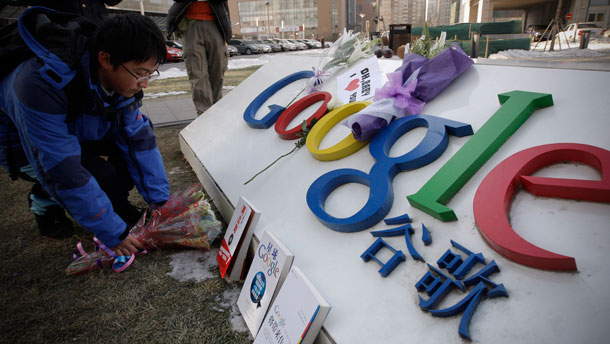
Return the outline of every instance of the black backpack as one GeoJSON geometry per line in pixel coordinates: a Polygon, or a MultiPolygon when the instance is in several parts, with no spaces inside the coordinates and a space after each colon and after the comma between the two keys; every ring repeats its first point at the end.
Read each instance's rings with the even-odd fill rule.
{"type": "MultiPolygon", "coordinates": [[[[73,68],[77,68],[80,57],[87,48],[87,41],[93,34],[97,26],[85,17],[69,13],[57,12],[47,9],[42,9],[43,11],[22,19],[27,26],[35,30],[32,34],[56,55],[73,68]],[[67,42],[72,46],[69,50],[64,47],[67,42]]],[[[0,28],[0,79],[14,70],[19,64],[35,55],[25,43],[18,30],[18,23],[15,22],[0,28]]]]}
{"type": "Polygon", "coordinates": [[[22,62],[29,58],[34,56],[34,53],[30,50],[21,37],[18,31],[17,22],[5,26],[0,29],[0,78],[2,78],[13,70],[22,62]]]}
{"type": "MultiPolygon", "coordinates": [[[[42,17],[40,22],[30,23],[39,35],[35,37],[47,43],[50,50],[73,68],[77,68],[83,53],[88,49],[87,43],[97,26],[87,19],[78,15],[58,12],[43,13],[46,18],[42,17]],[[80,30],[78,35],[66,35],[66,27],[74,28],[74,26],[78,26],[80,30]],[[66,40],[70,41],[77,49],[62,49],[62,45],[66,40]],[[57,19],[63,25],[54,25],[52,19],[57,19]]],[[[10,24],[0,28],[0,80],[9,74],[23,62],[28,59],[36,56],[23,39],[18,30],[18,22],[10,24]]],[[[76,75],[65,87],[70,99],[67,120],[68,122],[82,107],[86,101],[90,101],[87,92],[90,88],[78,72],[76,75]]],[[[27,161],[22,151],[13,149],[9,138],[17,135],[16,129],[6,116],[3,120],[8,122],[4,123],[8,129],[6,136],[8,140],[6,154],[9,176],[14,180],[19,176],[27,180],[28,177],[19,171],[20,165],[27,161]]],[[[36,15],[32,20],[39,19],[36,15]]]]}

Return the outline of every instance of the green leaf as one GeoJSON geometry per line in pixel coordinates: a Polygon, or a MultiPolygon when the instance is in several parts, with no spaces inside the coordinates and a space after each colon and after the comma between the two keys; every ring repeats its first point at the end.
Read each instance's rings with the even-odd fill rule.
{"type": "Polygon", "coordinates": [[[313,119],[312,117],[311,123],[309,127],[309,129],[313,128],[313,126],[317,123],[318,119],[314,117],[313,119]]]}

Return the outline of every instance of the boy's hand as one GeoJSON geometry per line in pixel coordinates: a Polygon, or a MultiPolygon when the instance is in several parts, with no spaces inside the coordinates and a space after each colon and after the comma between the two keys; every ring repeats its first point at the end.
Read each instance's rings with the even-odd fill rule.
{"type": "Polygon", "coordinates": [[[126,256],[137,253],[144,249],[144,245],[136,239],[133,235],[129,234],[123,241],[112,249],[118,256],[124,255],[126,256]]]}

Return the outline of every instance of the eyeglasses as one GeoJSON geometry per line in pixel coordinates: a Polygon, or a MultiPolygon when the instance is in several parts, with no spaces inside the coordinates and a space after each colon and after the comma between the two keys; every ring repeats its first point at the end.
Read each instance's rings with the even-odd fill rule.
{"type": "Polygon", "coordinates": [[[136,74],[130,70],[122,64],[119,65],[124,68],[127,72],[135,78],[137,83],[143,82],[146,81],[152,81],[158,78],[160,75],[159,71],[157,70],[148,75],[141,76],[136,74]]]}

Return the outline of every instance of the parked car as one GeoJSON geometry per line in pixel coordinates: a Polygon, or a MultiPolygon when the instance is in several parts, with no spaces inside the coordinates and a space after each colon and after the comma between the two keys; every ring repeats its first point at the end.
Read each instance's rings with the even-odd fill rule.
{"type": "Polygon", "coordinates": [[[165,42],[167,46],[174,48],[180,49],[183,50],[183,47],[181,43],[174,41],[170,40],[166,40],[165,42]]]}
{"type": "Polygon", "coordinates": [[[259,47],[263,53],[270,53],[272,48],[267,45],[258,43],[252,40],[245,41],[251,44],[255,45],[259,47]]]}
{"type": "Polygon", "coordinates": [[[239,53],[238,49],[234,46],[230,45],[227,45],[227,52],[229,53],[229,57],[230,56],[238,55],[239,53]]]}
{"type": "Polygon", "coordinates": [[[296,39],[296,41],[301,42],[299,43],[305,44],[307,50],[308,49],[312,49],[313,47],[313,46],[308,40],[302,39],[296,39]]]}
{"type": "Polygon", "coordinates": [[[568,40],[575,40],[575,38],[582,36],[582,31],[587,30],[591,32],[590,37],[602,37],[606,31],[598,26],[594,23],[590,22],[584,23],[574,23],[570,24],[562,30],[559,34],[559,39],[564,39],[567,37],[568,40]]]}
{"type": "Polygon", "coordinates": [[[288,40],[288,41],[296,45],[298,51],[299,50],[304,50],[308,49],[307,45],[303,43],[293,39],[288,40]]]}
{"type": "Polygon", "coordinates": [[[550,37],[550,28],[546,30],[548,26],[546,25],[529,25],[527,29],[527,33],[531,35],[534,41],[548,40],[550,37]]]}
{"type": "Polygon", "coordinates": [[[281,45],[283,51],[293,51],[297,50],[297,46],[295,44],[283,39],[272,39],[273,41],[281,45]]]}
{"type": "Polygon", "coordinates": [[[311,39],[299,39],[298,41],[305,44],[306,45],[308,49],[319,48],[321,47],[321,43],[315,40],[311,39]]]}
{"type": "Polygon", "coordinates": [[[271,52],[281,52],[282,50],[279,44],[276,43],[269,40],[258,40],[254,42],[256,42],[262,44],[267,45],[271,48],[271,52]]]}
{"type": "Polygon", "coordinates": [[[166,60],[167,62],[178,61],[182,61],[184,60],[183,56],[183,52],[182,49],[171,47],[168,45],[166,45],[166,52],[167,50],[166,60]]]}
{"type": "Polygon", "coordinates": [[[244,40],[238,39],[231,39],[228,43],[233,46],[237,48],[239,53],[242,54],[249,55],[253,53],[258,54],[258,53],[262,53],[262,49],[257,45],[248,42],[244,40]]]}
{"type": "Polygon", "coordinates": [[[253,44],[254,44],[258,45],[265,54],[271,52],[271,47],[266,44],[263,44],[253,40],[247,41],[253,44]]]}
{"type": "Polygon", "coordinates": [[[321,42],[313,39],[310,39],[307,41],[311,42],[311,43],[314,47],[315,48],[322,48],[322,46],[321,42]]]}

